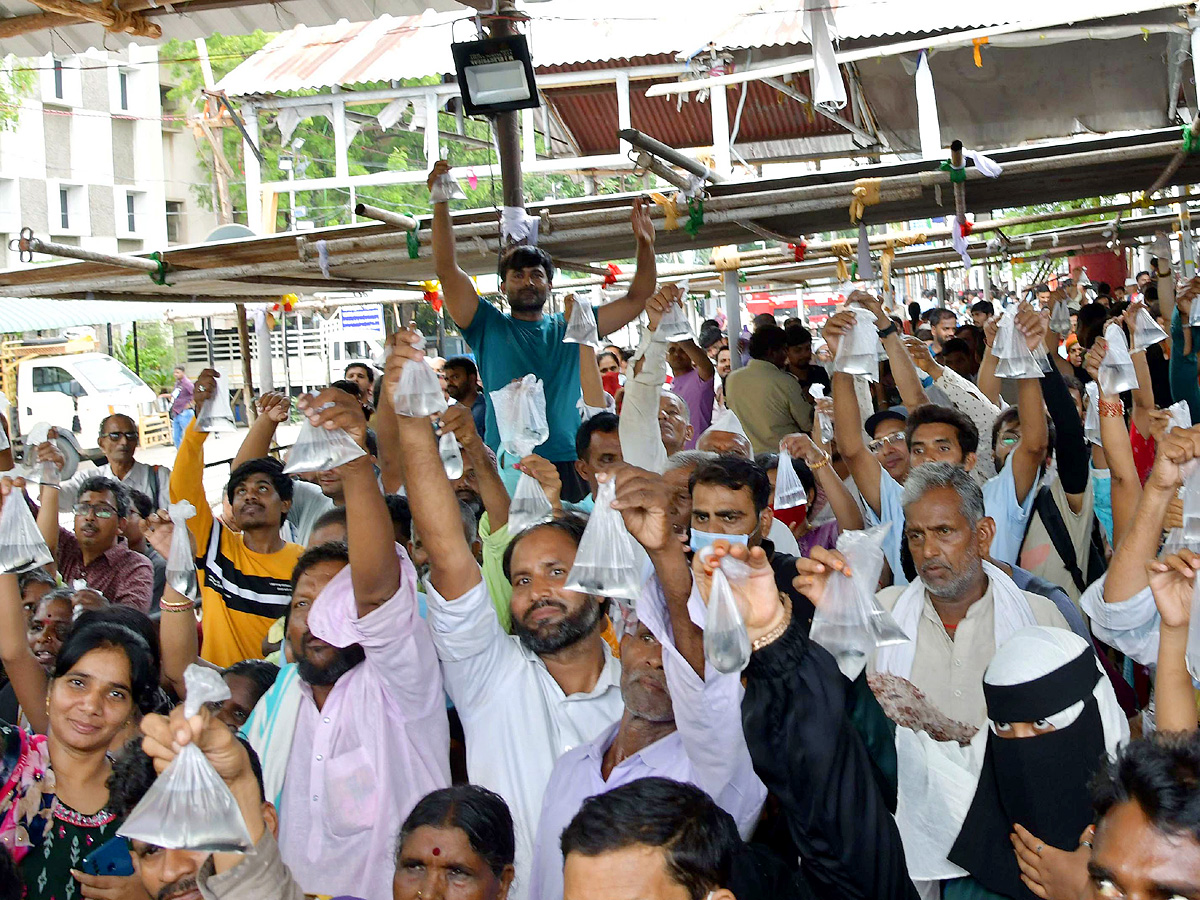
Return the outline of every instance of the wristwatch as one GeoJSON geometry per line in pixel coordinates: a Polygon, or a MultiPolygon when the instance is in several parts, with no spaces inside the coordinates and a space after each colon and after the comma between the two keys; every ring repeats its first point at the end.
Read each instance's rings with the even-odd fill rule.
{"type": "Polygon", "coordinates": [[[894,321],[890,321],[888,326],[886,328],[878,330],[878,336],[883,339],[898,331],[897,326],[894,321]]]}

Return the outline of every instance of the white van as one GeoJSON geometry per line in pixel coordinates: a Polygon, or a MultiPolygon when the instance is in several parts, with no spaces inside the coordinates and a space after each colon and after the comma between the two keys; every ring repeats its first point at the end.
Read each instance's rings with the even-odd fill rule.
{"type": "Polygon", "coordinates": [[[151,388],[137,375],[118,360],[105,354],[95,352],[24,358],[19,361],[15,433],[23,434],[36,423],[44,422],[75,433],[83,449],[95,448],[101,422],[112,413],[124,413],[137,422],[140,414],[149,414],[157,410],[157,397],[151,388]]]}

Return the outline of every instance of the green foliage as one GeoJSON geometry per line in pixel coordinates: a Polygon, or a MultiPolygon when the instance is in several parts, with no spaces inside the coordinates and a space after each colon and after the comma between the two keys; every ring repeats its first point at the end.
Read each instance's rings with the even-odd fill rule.
{"type": "MultiPolygon", "coordinates": [[[[1067,210],[1076,210],[1099,205],[1106,205],[1119,202],[1120,198],[1114,197],[1102,197],[1055,203],[1036,204],[1032,206],[1009,208],[996,212],[995,218],[1011,218],[1052,213],[1067,210]]],[[[1101,216],[1092,215],[1087,218],[1076,218],[1058,219],[1012,226],[1004,228],[1004,233],[1010,237],[1044,231],[1079,224],[1084,222],[1099,220],[1101,216]]],[[[1039,259],[1029,262],[1013,262],[1013,271],[1019,281],[1032,274],[1041,266],[1043,253],[1034,254],[1039,259]]],[[[1013,247],[1013,254],[1020,256],[1020,245],[1013,247]]],[[[1058,255],[1065,259],[1068,255],[1067,251],[1058,255]]]]}
{"type": "Polygon", "coordinates": [[[5,65],[0,68],[0,130],[15,129],[19,114],[19,101],[33,93],[36,82],[36,70],[29,60],[20,60],[10,57],[5,65]]]}
{"type": "MultiPolygon", "coordinates": [[[[166,325],[159,321],[138,322],[137,359],[141,378],[157,393],[169,391],[174,381],[173,370],[176,362],[175,349],[166,325]]],[[[130,369],[135,369],[134,338],[131,328],[123,344],[114,347],[114,355],[130,369]]]]}

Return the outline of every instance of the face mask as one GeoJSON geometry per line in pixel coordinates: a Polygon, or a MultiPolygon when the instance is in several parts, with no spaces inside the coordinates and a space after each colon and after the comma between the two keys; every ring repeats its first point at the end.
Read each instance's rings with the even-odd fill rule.
{"type": "Polygon", "coordinates": [[[723,534],[706,532],[691,528],[690,546],[693,552],[698,552],[704,548],[711,546],[717,539],[724,539],[731,544],[738,544],[747,545],[751,535],[743,534],[723,534]]]}

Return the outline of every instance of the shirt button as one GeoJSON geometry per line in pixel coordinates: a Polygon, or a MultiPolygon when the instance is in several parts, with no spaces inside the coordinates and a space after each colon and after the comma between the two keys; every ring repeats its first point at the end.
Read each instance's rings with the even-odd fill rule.
{"type": "Polygon", "coordinates": [[[318,798],[319,799],[317,795],[315,795],[312,797],[313,803],[318,802],[318,798]]]}
{"type": "Polygon", "coordinates": [[[323,723],[328,724],[329,724],[331,720],[330,717],[327,716],[323,718],[323,723]]]}
{"type": "Polygon", "coordinates": [[[961,667],[962,663],[961,659],[955,659],[954,663],[956,667],[961,667]]]}
{"type": "Polygon", "coordinates": [[[323,755],[319,754],[316,755],[316,760],[318,761],[322,761],[323,759],[323,755]]]}
{"type": "Polygon", "coordinates": [[[953,694],[957,697],[961,697],[962,695],[962,691],[960,690],[956,690],[953,694]]]}

